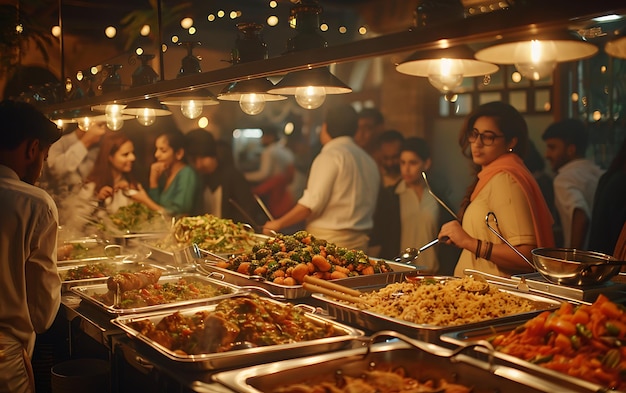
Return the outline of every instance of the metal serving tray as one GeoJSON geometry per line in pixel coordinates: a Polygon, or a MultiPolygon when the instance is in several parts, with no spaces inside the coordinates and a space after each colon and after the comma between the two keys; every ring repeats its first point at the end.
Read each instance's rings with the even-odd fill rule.
{"type": "MultiPolygon", "coordinates": [[[[140,245],[144,246],[151,251],[151,258],[163,263],[179,265],[191,265],[195,263],[197,258],[196,252],[192,245],[188,246],[184,246],[174,250],[166,250],[155,245],[153,241],[164,238],[162,237],[146,237],[138,240],[140,245]]],[[[260,234],[253,234],[253,237],[257,238],[259,242],[263,242],[269,238],[268,236],[260,234]]],[[[233,255],[232,253],[217,253],[216,255],[227,258],[233,255]]]]}
{"type": "MultiPolygon", "coordinates": [[[[464,327],[472,327],[487,326],[504,321],[524,321],[533,317],[543,311],[559,308],[563,300],[524,292],[494,284],[490,284],[497,286],[501,292],[505,292],[536,302],[537,308],[536,310],[478,322],[458,326],[441,326],[425,324],[417,324],[370,311],[360,309],[356,306],[344,303],[323,294],[313,294],[313,298],[321,301],[325,304],[330,316],[344,323],[356,326],[374,332],[379,330],[392,329],[416,339],[433,343],[444,344],[439,338],[444,333],[460,329],[464,327]]],[[[458,278],[447,276],[418,276],[414,279],[456,280],[458,278]]],[[[386,286],[382,285],[377,288],[368,288],[374,290],[386,286]]]]}
{"type": "Polygon", "coordinates": [[[103,259],[81,261],[77,263],[62,265],[64,266],[58,266],[57,270],[62,280],[62,291],[66,291],[75,286],[79,286],[94,285],[106,283],[109,276],[103,277],[88,278],[75,280],[65,280],[64,277],[69,270],[98,263],[110,265],[114,268],[116,272],[126,271],[133,272],[148,268],[157,268],[163,271],[162,275],[171,274],[177,272],[170,267],[151,262],[145,261],[124,260],[105,258],[103,259]]]}
{"type": "MultiPolygon", "coordinates": [[[[576,391],[546,381],[535,376],[502,365],[494,366],[462,353],[449,352],[445,349],[434,345],[415,341],[391,332],[380,332],[375,335],[384,337],[387,333],[392,333],[392,337],[400,337],[403,341],[396,340],[370,345],[370,352],[367,347],[338,351],[331,353],[228,371],[218,372],[211,377],[214,381],[221,384],[234,392],[249,393],[274,392],[277,388],[297,383],[309,384],[324,381],[335,382],[339,371],[344,375],[360,378],[364,371],[405,369],[407,376],[423,381],[429,379],[438,381],[444,379],[449,382],[471,387],[473,393],[482,393],[505,392],[509,393],[544,392],[569,392],[576,391]]],[[[216,390],[209,385],[197,381],[194,386],[194,390],[200,392],[212,392],[216,390]]],[[[474,350],[469,348],[464,351],[474,350]]]]}
{"type": "MultiPolygon", "coordinates": [[[[563,373],[554,370],[548,369],[521,359],[498,351],[493,352],[494,361],[502,365],[515,368],[519,370],[541,378],[547,381],[582,392],[620,392],[582,379],[573,377],[563,373]]],[[[522,321],[503,322],[481,327],[473,327],[467,326],[451,332],[447,332],[441,336],[441,340],[449,344],[457,346],[466,346],[470,342],[486,339],[497,334],[506,334],[522,324],[522,321]]]]}
{"type": "Polygon", "coordinates": [[[167,235],[167,232],[148,232],[144,233],[138,233],[116,234],[111,236],[113,243],[123,246],[136,245],[138,244],[141,245],[140,241],[148,240],[153,239],[158,239],[163,237],[167,235]]]}
{"type": "Polygon", "coordinates": [[[177,283],[180,279],[184,279],[188,283],[199,283],[205,285],[210,285],[216,288],[223,290],[224,294],[213,296],[214,297],[178,301],[155,305],[140,307],[122,309],[105,303],[94,298],[93,296],[107,294],[109,290],[106,283],[93,285],[77,286],[72,287],[71,291],[78,295],[82,300],[95,306],[110,314],[115,315],[135,314],[158,311],[178,307],[183,307],[193,305],[205,304],[208,302],[225,298],[241,292],[237,286],[198,274],[190,273],[164,276],[159,279],[158,283],[162,285],[168,283],[177,283]]]}
{"type": "MultiPolygon", "coordinates": [[[[303,285],[280,285],[264,279],[258,276],[250,276],[227,269],[218,267],[209,261],[202,262],[196,260],[196,267],[199,272],[210,275],[216,275],[223,276],[225,281],[230,282],[241,287],[245,287],[249,286],[262,288],[275,295],[282,296],[286,299],[297,299],[310,296],[310,293],[304,289],[303,285]]],[[[364,288],[377,287],[381,287],[387,284],[404,280],[406,276],[415,275],[420,267],[391,261],[387,261],[388,265],[392,268],[392,272],[352,277],[330,281],[344,286],[364,288]]]]}
{"type": "MultiPolygon", "coordinates": [[[[241,349],[218,353],[210,353],[195,355],[183,355],[170,350],[141,334],[130,326],[133,321],[149,319],[156,324],[163,318],[172,314],[172,310],[168,312],[159,312],[125,316],[120,316],[112,320],[112,323],[119,327],[144,348],[149,351],[155,352],[164,359],[171,367],[181,367],[192,370],[206,370],[242,367],[267,362],[271,362],[339,350],[348,347],[364,334],[362,331],[322,317],[306,311],[305,316],[312,322],[318,324],[331,324],[339,336],[287,344],[241,349]]],[[[207,305],[199,307],[187,308],[179,310],[183,316],[190,316],[200,311],[214,311],[219,300],[214,299],[207,305]]],[[[286,304],[265,297],[264,300],[272,302],[285,308],[286,304]]]]}

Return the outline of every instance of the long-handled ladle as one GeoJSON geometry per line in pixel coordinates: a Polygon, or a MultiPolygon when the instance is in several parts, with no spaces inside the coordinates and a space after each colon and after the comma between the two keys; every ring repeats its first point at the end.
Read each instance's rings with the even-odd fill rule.
{"type": "Polygon", "coordinates": [[[450,207],[433,192],[431,187],[428,181],[427,176],[425,172],[422,172],[422,176],[424,180],[426,186],[429,193],[440,205],[458,221],[458,217],[450,207]]]}

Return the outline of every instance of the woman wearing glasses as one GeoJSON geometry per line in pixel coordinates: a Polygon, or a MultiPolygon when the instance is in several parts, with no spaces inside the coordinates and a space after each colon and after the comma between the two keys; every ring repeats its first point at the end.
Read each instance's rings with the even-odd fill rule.
{"type": "Polygon", "coordinates": [[[464,276],[464,269],[469,268],[503,276],[532,271],[530,266],[488,229],[485,219],[488,212],[493,212],[497,216],[500,233],[530,260],[532,248],[553,246],[552,217],[535,179],[522,162],[528,143],[528,132],[526,122],[515,108],[502,102],[491,102],[480,106],[469,115],[460,134],[459,141],[463,154],[472,160],[476,175],[474,182],[468,189],[459,213],[460,221],[452,221],[443,225],[438,236],[442,240],[447,237],[446,243],[463,249],[454,272],[455,276],[464,276]]]}

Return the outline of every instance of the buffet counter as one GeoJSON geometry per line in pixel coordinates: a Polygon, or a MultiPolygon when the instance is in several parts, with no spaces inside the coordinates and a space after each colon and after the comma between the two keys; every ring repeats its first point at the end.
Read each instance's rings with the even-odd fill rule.
{"type": "Polygon", "coordinates": [[[504,279],[469,270],[464,278],[421,274],[417,266],[371,258],[349,250],[339,250],[326,243],[313,244],[311,237],[269,239],[251,253],[220,259],[203,258],[200,250],[186,248],[185,263],[166,253],[121,253],[110,261],[121,269],[92,277],[74,277],[74,272],[89,272],[105,262],[88,263],[88,270],[79,261],[68,263],[60,316],[68,322],[70,359],[94,357],[109,360],[111,392],[119,393],[140,391],[242,393],[273,392],[285,384],[358,384],[366,372],[392,380],[400,370],[419,384],[426,383],[439,392],[442,381],[462,385],[475,393],[491,392],[505,385],[510,392],[596,392],[608,386],[626,391],[626,383],[619,371],[626,368],[626,354],[621,361],[622,342],[626,342],[626,312],[620,308],[626,287],[620,276],[601,285],[576,288],[547,283],[532,275],[504,279]],[[572,350],[564,356],[582,354],[581,363],[600,358],[579,368],[599,371],[577,376],[577,366],[558,372],[543,366],[548,362],[554,367],[575,362],[560,362],[557,356],[545,356],[536,348],[525,350],[524,359],[512,357],[503,345],[516,345],[517,339],[538,341],[556,353],[566,347],[572,350]],[[334,279],[329,270],[340,271],[344,267],[351,275],[334,279]],[[293,277],[293,283],[280,282],[271,277],[293,277]],[[502,345],[496,349],[489,343],[496,339],[502,345]]]}

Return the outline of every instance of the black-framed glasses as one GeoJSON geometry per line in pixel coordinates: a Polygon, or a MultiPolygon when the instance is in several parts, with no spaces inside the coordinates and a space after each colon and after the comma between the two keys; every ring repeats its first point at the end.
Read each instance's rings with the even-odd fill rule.
{"type": "Polygon", "coordinates": [[[470,143],[476,142],[479,138],[484,146],[491,146],[497,138],[504,138],[504,135],[498,135],[490,131],[488,131],[481,133],[475,130],[474,130],[468,134],[467,138],[470,143]]]}

